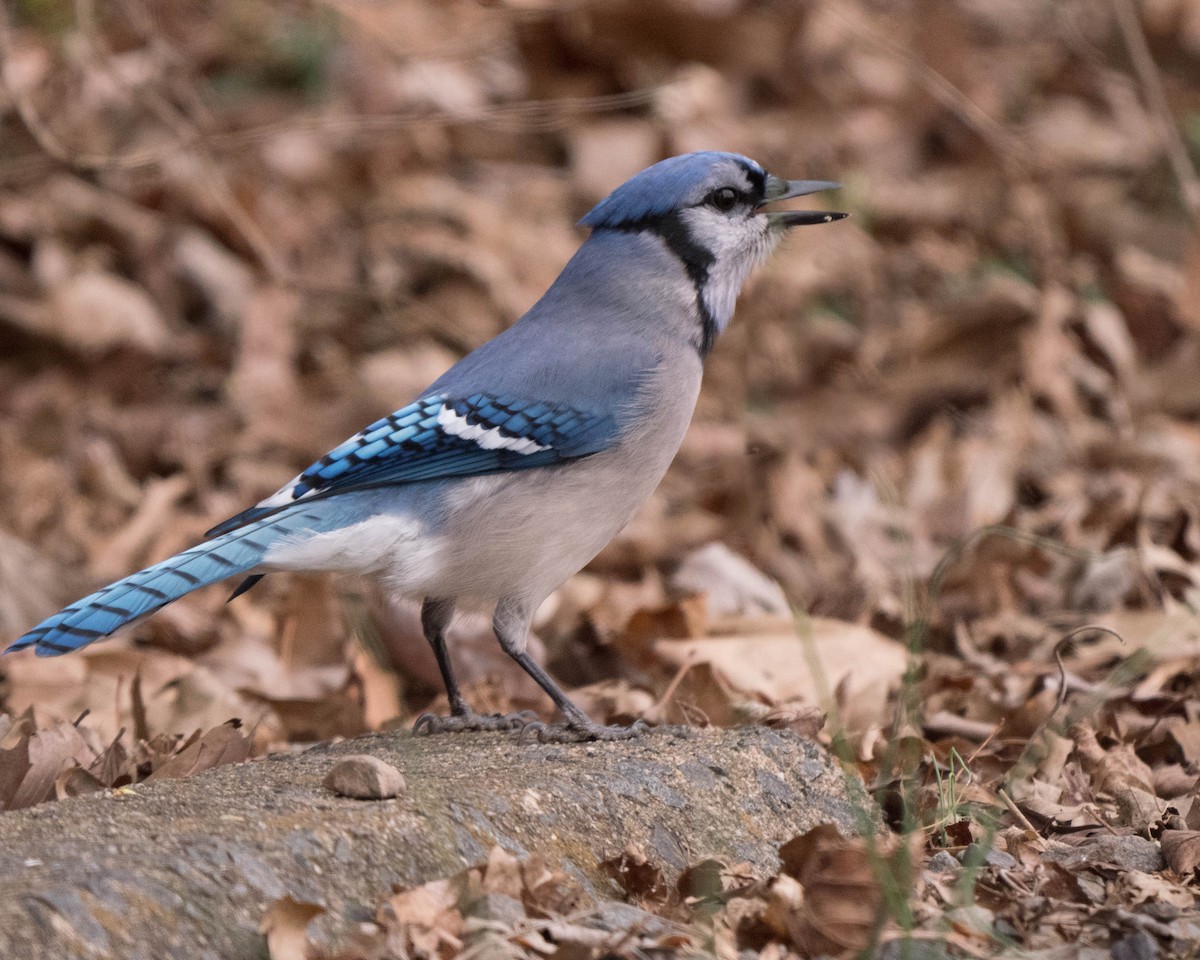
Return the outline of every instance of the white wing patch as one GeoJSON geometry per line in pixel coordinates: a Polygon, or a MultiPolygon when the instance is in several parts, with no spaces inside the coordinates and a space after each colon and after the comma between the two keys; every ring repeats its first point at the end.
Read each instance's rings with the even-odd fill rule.
{"type": "Polygon", "coordinates": [[[438,423],[446,434],[475,442],[483,449],[492,450],[501,449],[526,454],[542,451],[550,448],[528,438],[505,435],[498,427],[485,428],[480,424],[470,424],[465,417],[460,415],[450,405],[444,405],[438,415],[438,423]]]}
{"type": "Polygon", "coordinates": [[[272,495],[258,503],[257,507],[268,509],[287,505],[294,502],[298,499],[293,492],[294,488],[300,481],[302,475],[298,475],[284,485],[272,495]]]}
{"type": "MultiPolygon", "coordinates": [[[[481,424],[471,424],[450,406],[443,404],[437,416],[437,423],[446,434],[476,443],[484,450],[508,450],[525,455],[550,449],[548,445],[543,445],[530,438],[507,435],[498,427],[485,427],[481,424]]],[[[303,481],[304,474],[298,474],[273,494],[257,504],[259,508],[271,509],[288,505],[318,492],[318,487],[310,488],[297,497],[294,488],[303,481]]],[[[364,430],[350,438],[342,447],[361,443],[370,431],[364,430]]]]}

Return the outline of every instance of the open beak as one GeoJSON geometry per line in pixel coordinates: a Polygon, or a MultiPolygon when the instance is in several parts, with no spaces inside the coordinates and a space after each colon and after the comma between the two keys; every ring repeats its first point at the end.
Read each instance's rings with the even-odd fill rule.
{"type": "MultiPolygon", "coordinates": [[[[815,181],[801,180],[789,181],[769,174],[766,183],[764,204],[830,190],[840,189],[841,184],[831,181],[815,181]]],[[[830,211],[803,211],[792,211],[770,212],[768,216],[773,225],[787,228],[803,225],[833,222],[848,217],[849,213],[830,211]]]]}

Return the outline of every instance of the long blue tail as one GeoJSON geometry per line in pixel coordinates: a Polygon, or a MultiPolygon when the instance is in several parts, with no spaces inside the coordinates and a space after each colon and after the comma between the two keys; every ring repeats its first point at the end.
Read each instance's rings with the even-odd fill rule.
{"type": "Polygon", "coordinates": [[[56,613],[10,645],[6,653],[34,647],[39,656],[54,656],[74,651],[111,634],[123,626],[152,613],[193,590],[246,571],[260,564],[270,547],[282,537],[299,530],[313,530],[319,515],[308,511],[286,511],[205,542],[103,588],[56,613]]]}

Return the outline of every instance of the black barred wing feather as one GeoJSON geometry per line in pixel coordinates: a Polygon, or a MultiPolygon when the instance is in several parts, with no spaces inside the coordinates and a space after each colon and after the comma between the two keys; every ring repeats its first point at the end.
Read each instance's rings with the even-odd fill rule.
{"type": "Polygon", "coordinates": [[[617,427],[613,416],[585,411],[563,404],[476,393],[465,398],[427,397],[375,422],[321,458],[269,498],[209,531],[210,537],[219,535],[298,502],[342,492],[442,478],[464,477],[547,466],[600,452],[614,441],[617,427]]]}

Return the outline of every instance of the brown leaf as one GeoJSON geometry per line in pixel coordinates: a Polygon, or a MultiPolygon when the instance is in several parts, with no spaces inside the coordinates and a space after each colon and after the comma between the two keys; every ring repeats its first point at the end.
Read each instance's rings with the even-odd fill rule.
{"type": "Polygon", "coordinates": [[[220,765],[243,762],[249,756],[252,744],[251,738],[241,732],[241,722],[235,719],[211,730],[198,739],[191,740],[185,747],[155,770],[146,779],[150,781],[187,777],[220,765]]]}
{"type": "Polygon", "coordinates": [[[1089,722],[1083,720],[1071,727],[1070,734],[1075,741],[1077,749],[1094,781],[1096,790],[1114,793],[1121,787],[1130,787],[1153,796],[1154,790],[1154,776],[1149,766],[1138,757],[1132,745],[1120,743],[1107,750],[1098,743],[1095,730],[1089,722]]]}
{"type": "Polygon", "coordinates": [[[794,878],[799,878],[805,871],[821,845],[832,845],[842,840],[841,835],[834,824],[821,824],[785,843],[779,850],[781,865],[780,872],[794,878]]]}
{"type": "Polygon", "coordinates": [[[523,885],[519,863],[515,857],[498,845],[494,845],[489,853],[482,884],[484,894],[502,894],[515,900],[520,900],[523,892],[523,885]]]}
{"type": "Polygon", "coordinates": [[[6,810],[13,809],[12,802],[22,782],[31,768],[29,753],[29,735],[22,735],[12,747],[0,749],[0,809],[6,810]]]}
{"type": "Polygon", "coordinates": [[[521,873],[524,886],[524,900],[526,908],[530,915],[541,916],[563,916],[572,913],[584,899],[584,891],[579,881],[560,870],[551,869],[543,857],[535,852],[521,863],[521,873]]]}
{"type": "Polygon", "coordinates": [[[137,742],[145,743],[151,739],[142,687],[142,673],[140,667],[134,674],[130,689],[131,707],[134,729],[134,737],[137,742]]]}
{"type": "Polygon", "coordinates": [[[75,766],[63,772],[56,780],[54,786],[55,797],[60,800],[69,797],[79,796],[104,790],[106,786],[100,779],[81,767],[75,766]]]}
{"type": "Polygon", "coordinates": [[[720,860],[710,858],[691,865],[682,872],[676,884],[676,895],[686,904],[693,907],[701,915],[714,912],[732,895],[749,890],[757,882],[754,873],[746,863],[736,863],[731,866],[720,860]]]}
{"type": "Polygon", "coordinates": [[[703,637],[707,631],[708,623],[707,602],[703,594],[686,597],[678,601],[659,606],[640,608],[630,617],[620,642],[635,648],[644,648],[654,641],[669,638],[685,639],[703,637]]]}
{"type": "Polygon", "coordinates": [[[788,937],[789,925],[795,922],[795,918],[803,908],[804,898],[804,890],[797,880],[784,872],[771,879],[766,891],[766,904],[758,919],[768,927],[774,936],[784,940],[788,937]]]}
{"type": "Polygon", "coordinates": [[[105,786],[110,787],[117,785],[119,780],[130,776],[130,759],[127,751],[121,741],[125,731],[123,727],[107,748],[99,754],[87,770],[105,786]]]}
{"type": "Polygon", "coordinates": [[[649,862],[643,850],[635,844],[628,844],[620,855],[601,862],[599,867],[622,887],[628,900],[644,904],[648,902],[663,902],[666,898],[668,891],[661,869],[649,862]]]}
{"type": "Polygon", "coordinates": [[[94,269],[88,269],[67,279],[54,290],[48,309],[37,311],[34,325],[40,333],[55,338],[69,348],[88,354],[101,354],[119,346],[132,346],[152,354],[162,353],[170,339],[169,330],[154,302],[143,288],[111,273],[94,269]]]}
{"type": "Polygon", "coordinates": [[[897,686],[907,664],[904,646],[865,626],[815,616],[802,621],[798,630],[782,634],[773,620],[773,632],[687,640],[659,640],[652,649],[667,664],[677,668],[687,663],[709,664],[721,683],[743,695],[761,699],[770,704],[797,700],[821,706],[835,690],[842,688],[846,697],[843,721],[854,731],[882,721],[887,705],[886,691],[897,686]],[[818,673],[823,684],[814,679],[818,673]]]}
{"type": "Polygon", "coordinates": [[[1157,874],[1151,874],[1138,871],[1127,871],[1117,876],[1115,893],[1125,903],[1131,906],[1137,906],[1147,902],[1159,903],[1183,909],[1190,909],[1195,904],[1195,897],[1192,891],[1157,874]]]}
{"type": "Polygon", "coordinates": [[[352,679],[339,690],[326,692],[323,696],[298,698],[281,698],[266,696],[247,690],[240,691],[251,701],[256,701],[268,707],[279,720],[288,740],[295,742],[322,741],[356,736],[366,731],[363,719],[363,704],[352,679]]]}
{"type": "Polygon", "coordinates": [[[266,912],[258,930],[266,936],[270,960],[308,960],[312,956],[307,933],[308,926],[314,918],[325,912],[325,908],[317,904],[295,900],[288,895],[273,902],[266,912]]]}
{"type": "Polygon", "coordinates": [[[383,667],[371,653],[364,649],[355,649],[352,658],[354,680],[362,691],[362,722],[368,730],[381,730],[385,723],[400,716],[403,712],[400,699],[401,681],[396,673],[383,667]]]}
{"type": "Polygon", "coordinates": [[[465,872],[451,878],[438,880],[394,894],[381,905],[377,920],[385,928],[396,933],[411,951],[433,956],[444,945],[455,951],[461,948],[461,937],[465,928],[460,906],[469,879],[465,872]]]}
{"type": "Polygon", "coordinates": [[[796,877],[804,891],[803,907],[789,918],[788,928],[792,940],[802,951],[813,955],[863,949],[868,946],[877,924],[882,898],[877,872],[877,861],[887,853],[870,847],[862,838],[844,839],[826,826],[821,826],[790,842],[780,851],[788,872],[797,871],[796,877]]]}
{"type": "MultiPolygon", "coordinates": [[[[28,740],[28,755],[29,767],[19,787],[9,802],[9,809],[19,809],[51,799],[55,794],[55,783],[66,766],[88,766],[94,757],[76,727],[67,723],[61,723],[51,728],[36,732],[28,740]]],[[[19,754],[16,759],[19,766],[20,759],[19,754]]]]}
{"type": "Polygon", "coordinates": [[[1161,837],[1161,846],[1163,855],[1171,869],[1181,876],[1195,875],[1200,867],[1200,831],[1190,830],[1165,830],[1161,837]]]}
{"type": "Polygon", "coordinates": [[[825,725],[827,714],[821,707],[796,703],[786,703],[771,707],[752,701],[744,701],[734,705],[733,714],[736,723],[754,723],[777,729],[788,729],[811,739],[816,738],[825,725]]]}

